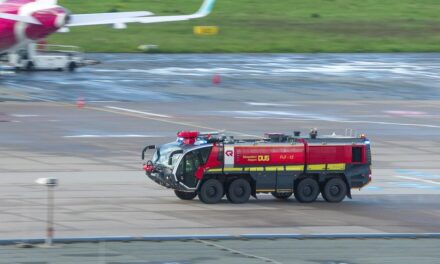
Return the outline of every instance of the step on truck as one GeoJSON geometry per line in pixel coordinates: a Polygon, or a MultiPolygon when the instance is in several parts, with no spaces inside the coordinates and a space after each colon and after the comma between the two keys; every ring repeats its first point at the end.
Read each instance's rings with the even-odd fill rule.
{"type": "Polygon", "coordinates": [[[153,158],[145,162],[143,167],[148,177],[155,182],[165,187],[173,189],[177,197],[183,200],[191,200],[198,196],[201,201],[208,204],[214,204],[220,202],[225,195],[231,203],[246,203],[252,195],[255,199],[259,193],[270,193],[276,198],[286,200],[293,195],[300,203],[310,203],[316,201],[320,193],[325,201],[332,203],[337,203],[342,201],[347,197],[351,198],[351,190],[365,187],[371,180],[371,168],[372,162],[370,142],[364,135],[357,137],[336,136],[336,135],[318,137],[317,130],[312,130],[308,136],[302,137],[299,132],[289,135],[276,133],[266,134],[264,138],[258,139],[238,139],[193,131],[183,131],[178,133],[177,141],[159,146],[150,145],[144,148],[141,159],[145,160],[145,155],[148,150],[154,150],[153,158]]]}

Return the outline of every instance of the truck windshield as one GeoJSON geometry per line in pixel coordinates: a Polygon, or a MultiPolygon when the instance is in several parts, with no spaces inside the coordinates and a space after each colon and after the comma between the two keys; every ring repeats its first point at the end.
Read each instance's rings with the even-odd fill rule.
{"type": "Polygon", "coordinates": [[[168,167],[174,167],[174,166],[178,159],[182,154],[182,149],[178,146],[180,145],[172,144],[166,144],[157,149],[154,155],[152,160],[154,164],[162,165],[168,167]],[[169,164],[170,159],[171,157],[171,164],[169,164]]]}

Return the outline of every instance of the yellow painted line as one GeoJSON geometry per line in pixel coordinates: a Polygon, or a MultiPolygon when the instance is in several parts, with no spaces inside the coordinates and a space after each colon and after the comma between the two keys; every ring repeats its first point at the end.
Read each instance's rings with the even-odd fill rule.
{"type": "Polygon", "coordinates": [[[264,171],[264,168],[262,167],[251,167],[247,168],[244,168],[245,171],[264,171]]]}
{"type": "Polygon", "coordinates": [[[295,165],[293,166],[286,166],[286,171],[302,171],[304,170],[304,166],[302,165],[295,165]]]}
{"type": "Polygon", "coordinates": [[[311,171],[315,171],[326,170],[326,164],[315,164],[313,165],[308,165],[307,170],[311,171]]]}
{"type": "Polygon", "coordinates": [[[268,171],[284,171],[284,166],[274,166],[270,167],[266,167],[265,170],[268,171]]]}
{"type": "Polygon", "coordinates": [[[340,164],[327,164],[327,170],[345,170],[346,166],[346,164],[342,163],[340,164]]]}
{"type": "Polygon", "coordinates": [[[220,168],[216,169],[209,169],[208,172],[222,172],[222,169],[220,168]]]}
{"type": "Polygon", "coordinates": [[[242,172],[243,170],[243,168],[224,168],[224,171],[227,172],[242,172]]]}
{"type": "Polygon", "coordinates": [[[273,192],[276,190],[274,189],[257,189],[256,192],[273,192]]]}

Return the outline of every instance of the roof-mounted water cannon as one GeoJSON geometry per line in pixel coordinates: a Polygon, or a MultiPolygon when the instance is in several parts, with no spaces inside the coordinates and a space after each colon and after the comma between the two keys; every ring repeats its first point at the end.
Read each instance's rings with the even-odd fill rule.
{"type": "Polygon", "coordinates": [[[226,131],[222,130],[220,131],[213,131],[199,132],[199,135],[195,143],[195,145],[212,144],[220,143],[225,141],[226,138],[223,133],[226,131]]]}
{"type": "Polygon", "coordinates": [[[286,141],[288,137],[285,134],[281,133],[265,133],[265,138],[266,136],[269,140],[270,138],[270,142],[282,142],[286,141]]]}
{"type": "Polygon", "coordinates": [[[199,132],[199,138],[204,138],[202,139],[208,140],[215,137],[216,135],[217,137],[221,135],[226,131],[222,130],[220,131],[211,131],[199,132]]]}
{"type": "Polygon", "coordinates": [[[235,140],[234,136],[229,136],[225,138],[224,141],[226,143],[230,144],[234,144],[236,140],[235,140]]]}
{"type": "Polygon", "coordinates": [[[199,132],[197,131],[182,131],[177,134],[178,140],[179,141],[186,145],[194,145],[197,140],[197,139],[199,136],[199,132]]]}

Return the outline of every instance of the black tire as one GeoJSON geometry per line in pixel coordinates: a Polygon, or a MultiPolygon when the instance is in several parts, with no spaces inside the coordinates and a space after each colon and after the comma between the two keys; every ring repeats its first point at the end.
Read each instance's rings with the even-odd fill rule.
{"type": "Polygon", "coordinates": [[[77,68],[77,64],[74,62],[70,62],[67,68],[69,72],[75,72],[75,71],[77,68]]]}
{"type": "Polygon", "coordinates": [[[25,70],[29,72],[34,71],[35,67],[34,63],[32,61],[28,61],[30,62],[27,62],[25,70]]]}
{"type": "Polygon", "coordinates": [[[344,180],[340,178],[334,178],[327,181],[323,188],[322,193],[323,198],[328,202],[333,203],[338,203],[344,200],[347,195],[348,191],[348,188],[344,180]]]}
{"type": "Polygon", "coordinates": [[[246,203],[249,199],[252,191],[250,183],[247,180],[240,178],[233,181],[229,185],[228,190],[226,194],[227,198],[231,203],[238,204],[246,203]]]}
{"type": "Polygon", "coordinates": [[[199,199],[204,203],[209,204],[214,204],[220,202],[224,194],[224,189],[223,185],[219,180],[215,179],[209,179],[203,183],[198,194],[199,199]]]}
{"type": "Polygon", "coordinates": [[[285,200],[289,199],[292,195],[294,193],[290,192],[284,193],[273,192],[270,194],[276,198],[281,200],[285,200]]]}
{"type": "Polygon", "coordinates": [[[310,203],[315,202],[320,192],[319,184],[318,183],[315,179],[311,178],[303,178],[295,187],[294,195],[297,200],[302,203],[310,203]]]}
{"type": "Polygon", "coordinates": [[[197,193],[195,192],[186,192],[175,190],[174,191],[175,194],[179,199],[184,200],[193,200],[197,195],[197,193]]]}

